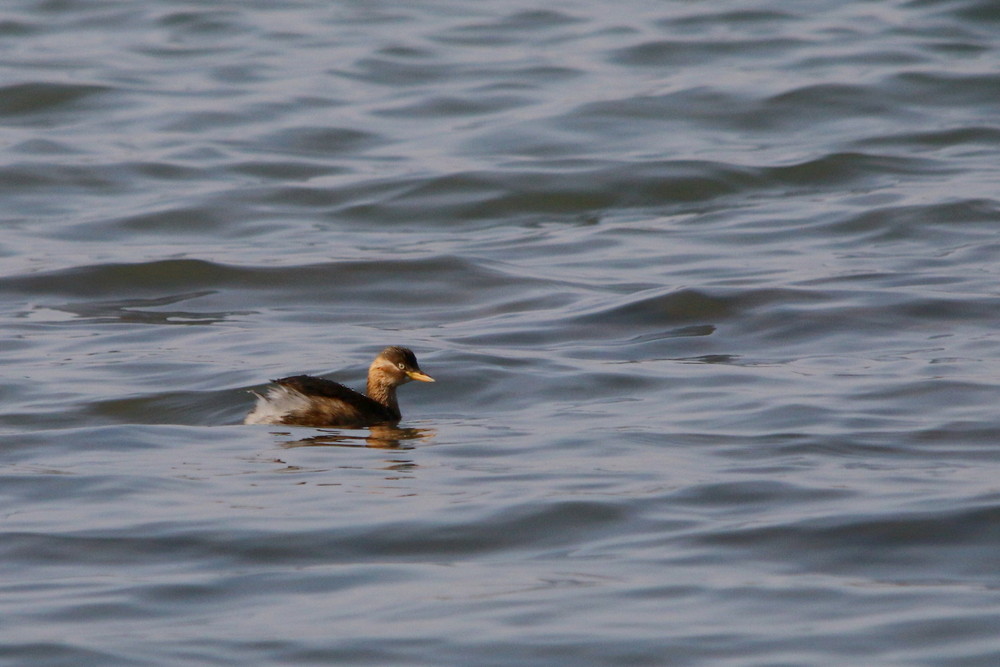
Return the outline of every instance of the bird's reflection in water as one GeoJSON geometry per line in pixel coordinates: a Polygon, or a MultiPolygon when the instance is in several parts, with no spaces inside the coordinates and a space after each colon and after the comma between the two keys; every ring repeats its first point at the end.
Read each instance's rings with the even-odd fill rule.
{"type": "Polygon", "coordinates": [[[298,440],[284,442],[281,446],[287,448],[327,446],[342,447],[365,447],[385,449],[414,449],[417,440],[432,438],[437,432],[432,429],[410,428],[400,428],[392,426],[379,425],[369,427],[367,434],[359,434],[347,433],[337,430],[325,431],[321,434],[298,440]]]}

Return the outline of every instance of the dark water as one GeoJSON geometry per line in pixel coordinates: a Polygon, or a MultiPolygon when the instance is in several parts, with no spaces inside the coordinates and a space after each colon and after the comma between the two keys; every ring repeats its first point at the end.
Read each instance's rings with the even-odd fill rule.
{"type": "Polygon", "coordinates": [[[991,0],[753,2],[211,2],[96,0],[22,1],[0,10],[0,268],[1,662],[20,665],[696,665],[997,665],[1000,661],[999,199],[1000,7],[991,0]],[[402,429],[390,433],[240,426],[251,396],[270,377],[310,371],[359,386],[373,353],[386,344],[409,344],[438,383],[402,388],[402,429]]]}

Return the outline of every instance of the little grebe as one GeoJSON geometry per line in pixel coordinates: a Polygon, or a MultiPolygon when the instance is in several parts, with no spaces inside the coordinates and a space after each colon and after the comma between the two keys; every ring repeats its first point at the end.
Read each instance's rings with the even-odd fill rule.
{"type": "Polygon", "coordinates": [[[273,380],[277,386],[270,388],[266,395],[257,394],[257,404],[245,419],[244,424],[276,424],[327,427],[363,427],[380,424],[397,424],[401,417],[395,388],[412,380],[435,382],[432,378],[421,371],[413,352],[407,348],[391,346],[386,348],[375,358],[368,371],[367,395],[363,395],[333,381],[302,375],[273,380]]]}

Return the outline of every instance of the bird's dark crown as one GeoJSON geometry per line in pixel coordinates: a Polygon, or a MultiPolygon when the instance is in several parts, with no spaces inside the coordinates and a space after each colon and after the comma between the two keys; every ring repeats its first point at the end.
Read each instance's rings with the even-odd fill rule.
{"type": "Polygon", "coordinates": [[[384,359],[395,365],[402,363],[409,369],[418,369],[417,361],[414,352],[408,348],[397,346],[391,346],[384,349],[378,356],[384,359]]]}

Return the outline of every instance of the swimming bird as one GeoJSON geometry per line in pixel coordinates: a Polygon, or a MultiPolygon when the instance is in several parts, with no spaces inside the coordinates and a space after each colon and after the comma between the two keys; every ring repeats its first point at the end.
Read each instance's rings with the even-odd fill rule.
{"type": "Polygon", "coordinates": [[[401,417],[395,388],[412,380],[434,382],[433,378],[421,371],[414,354],[410,349],[391,345],[380,352],[369,367],[366,396],[333,381],[306,375],[300,375],[274,380],[275,385],[264,395],[257,394],[257,404],[244,420],[244,424],[274,424],[322,427],[365,427],[374,425],[399,423],[401,417]]]}

